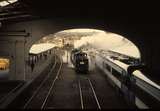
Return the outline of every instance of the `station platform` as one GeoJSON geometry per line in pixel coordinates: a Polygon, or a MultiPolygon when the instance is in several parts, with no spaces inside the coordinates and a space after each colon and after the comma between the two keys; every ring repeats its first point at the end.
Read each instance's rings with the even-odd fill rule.
{"type": "Polygon", "coordinates": [[[16,94],[19,90],[19,89],[23,88],[24,84],[33,80],[40,74],[49,66],[53,59],[53,55],[51,54],[52,55],[48,55],[47,58],[43,58],[41,59],[36,63],[34,68],[32,72],[31,67],[28,66],[27,68],[27,72],[25,80],[10,80],[6,79],[5,81],[5,79],[0,81],[0,104],[7,100],[9,98],[13,98],[11,97],[15,95],[13,94],[16,94]]]}
{"type": "Polygon", "coordinates": [[[40,59],[35,65],[34,70],[33,68],[33,72],[30,66],[27,67],[27,71],[28,73],[26,75],[26,80],[27,82],[32,80],[39,75],[42,71],[46,69],[46,67],[51,63],[51,59],[52,60],[54,55],[50,54],[52,55],[48,55],[46,60],[46,58],[44,58],[40,59]]]}

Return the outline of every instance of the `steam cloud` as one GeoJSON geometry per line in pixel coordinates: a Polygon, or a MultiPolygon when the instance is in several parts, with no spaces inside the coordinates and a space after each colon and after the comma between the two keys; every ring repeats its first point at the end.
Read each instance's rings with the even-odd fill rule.
{"type": "Polygon", "coordinates": [[[117,52],[128,55],[133,57],[140,58],[140,53],[138,49],[132,42],[125,38],[119,35],[112,33],[100,32],[102,33],[98,33],[92,36],[83,37],[79,40],[78,40],[74,43],[74,47],[77,48],[81,47],[82,46],[87,44],[88,43],[94,47],[95,48],[104,50],[108,51],[106,50],[111,50],[117,52]]]}

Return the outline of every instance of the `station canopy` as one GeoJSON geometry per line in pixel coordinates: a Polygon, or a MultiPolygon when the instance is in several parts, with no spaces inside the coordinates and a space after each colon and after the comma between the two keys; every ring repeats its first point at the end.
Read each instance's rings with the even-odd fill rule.
{"type": "Polygon", "coordinates": [[[49,43],[42,43],[38,44],[34,44],[31,48],[29,52],[31,54],[39,54],[49,50],[55,47],[55,44],[49,43]]]}

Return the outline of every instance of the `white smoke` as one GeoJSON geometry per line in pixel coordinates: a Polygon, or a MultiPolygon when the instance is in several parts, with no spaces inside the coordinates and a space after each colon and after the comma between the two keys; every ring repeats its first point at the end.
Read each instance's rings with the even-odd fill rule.
{"type": "Polygon", "coordinates": [[[71,68],[73,68],[74,67],[72,63],[71,64],[70,56],[70,52],[69,52],[65,50],[64,56],[63,54],[62,57],[63,63],[67,63],[67,66],[71,68]]]}
{"type": "Polygon", "coordinates": [[[99,33],[95,35],[91,36],[83,37],[79,40],[74,43],[75,48],[77,48],[88,43],[92,45],[97,48],[98,48],[107,49],[105,48],[110,49],[112,47],[116,47],[118,44],[118,46],[122,44],[123,44],[122,41],[123,37],[115,34],[109,33],[105,33],[105,32],[103,33],[99,33]]]}
{"type": "Polygon", "coordinates": [[[127,55],[138,58],[140,58],[140,53],[138,49],[132,42],[125,38],[119,35],[112,33],[100,32],[102,33],[98,33],[92,36],[83,37],[79,40],[78,40],[74,43],[74,47],[77,48],[83,46],[81,45],[86,45],[88,43],[94,47],[95,48],[104,50],[108,51],[106,50],[111,50],[127,55]]]}

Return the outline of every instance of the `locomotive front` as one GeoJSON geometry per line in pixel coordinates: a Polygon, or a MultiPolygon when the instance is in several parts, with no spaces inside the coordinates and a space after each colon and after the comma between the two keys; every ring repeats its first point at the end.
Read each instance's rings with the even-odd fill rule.
{"type": "Polygon", "coordinates": [[[87,73],[88,72],[89,64],[88,60],[87,53],[85,53],[81,51],[78,51],[70,55],[72,56],[71,59],[72,62],[75,68],[76,72],[80,72],[87,73]]]}

